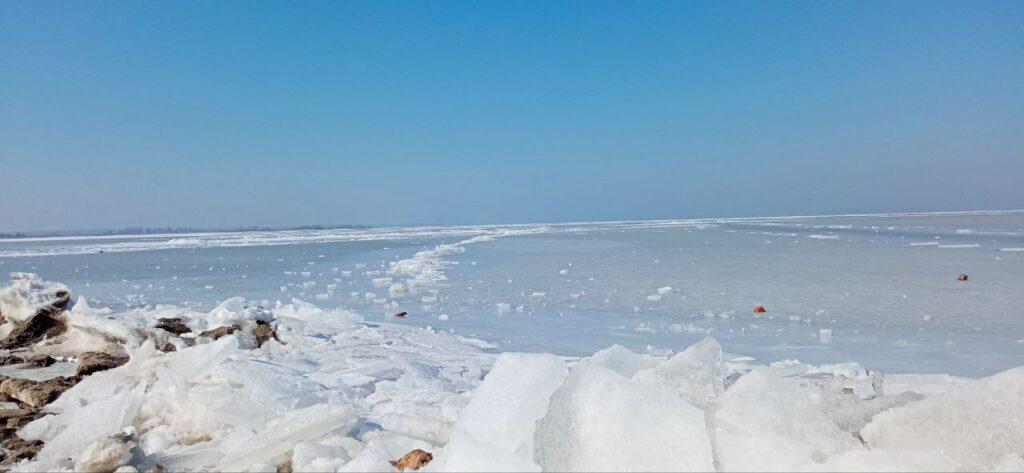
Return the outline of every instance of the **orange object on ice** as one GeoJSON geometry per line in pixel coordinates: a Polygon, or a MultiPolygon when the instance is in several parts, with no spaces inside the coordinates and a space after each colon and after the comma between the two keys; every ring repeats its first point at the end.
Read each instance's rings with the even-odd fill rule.
{"type": "Polygon", "coordinates": [[[404,312],[400,312],[393,315],[396,317],[400,317],[403,318],[407,316],[407,312],[403,311],[404,312]]]}
{"type": "Polygon", "coordinates": [[[766,313],[767,311],[765,307],[763,306],[756,306],[753,310],[753,311],[755,314],[766,313]]]}

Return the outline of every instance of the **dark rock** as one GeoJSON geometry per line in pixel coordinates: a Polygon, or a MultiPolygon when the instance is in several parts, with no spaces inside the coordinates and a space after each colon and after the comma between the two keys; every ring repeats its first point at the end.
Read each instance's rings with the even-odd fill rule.
{"type": "Polygon", "coordinates": [[[0,420],[5,421],[10,418],[19,418],[33,413],[32,409],[18,408],[13,409],[0,409],[0,420]]]}
{"type": "Polygon", "coordinates": [[[67,305],[70,301],[70,293],[66,290],[57,290],[54,294],[54,300],[52,303],[52,307],[62,310],[66,309],[67,305]]]}
{"type": "Polygon", "coordinates": [[[56,360],[48,355],[42,354],[29,353],[27,354],[8,354],[0,355],[0,366],[27,363],[40,367],[50,366],[56,362],[56,360]]]}
{"type": "Polygon", "coordinates": [[[743,373],[737,372],[733,372],[723,380],[724,387],[727,389],[732,386],[735,382],[739,380],[743,373]]]}
{"type": "Polygon", "coordinates": [[[37,381],[15,378],[7,379],[0,383],[0,393],[35,408],[41,407],[58,398],[63,392],[72,387],[79,381],[79,377],[57,377],[42,381],[37,381]]]}
{"type": "Polygon", "coordinates": [[[22,362],[31,364],[38,367],[45,367],[53,365],[57,361],[49,355],[41,354],[32,354],[22,357],[22,362]]]}
{"type": "Polygon", "coordinates": [[[0,469],[6,470],[10,467],[24,460],[34,458],[43,445],[43,442],[39,440],[24,440],[13,434],[11,437],[4,439],[3,444],[6,453],[0,463],[0,469]]]}
{"type": "Polygon", "coordinates": [[[77,376],[86,376],[96,372],[107,370],[123,365],[129,361],[129,357],[125,356],[116,356],[101,352],[87,352],[79,356],[76,372],[77,376]]]}
{"type": "Polygon", "coordinates": [[[18,364],[23,362],[22,358],[15,355],[7,354],[3,354],[5,355],[0,355],[0,366],[4,366],[14,364],[18,364]]]}
{"type": "Polygon", "coordinates": [[[190,333],[191,329],[186,325],[182,319],[178,318],[160,318],[155,328],[162,329],[175,335],[181,335],[185,333],[190,333]]]}
{"type": "Polygon", "coordinates": [[[168,341],[166,341],[158,347],[158,351],[159,350],[163,352],[174,352],[177,350],[176,346],[172,343],[168,341]]]}
{"type": "Polygon", "coordinates": [[[16,430],[19,430],[27,424],[46,415],[47,414],[41,412],[22,408],[24,409],[16,409],[20,415],[13,415],[5,419],[4,422],[0,428],[16,430]]]}
{"type": "Polygon", "coordinates": [[[261,347],[264,343],[272,338],[277,339],[276,334],[271,326],[267,322],[261,321],[257,321],[255,326],[250,330],[256,339],[259,347],[261,347]]]}
{"type": "Polygon", "coordinates": [[[965,274],[961,274],[957,277],[957,281],[968,281],[969,277],[969,276],[965,274]]]}
{"type": "Polygon", "coordinates": [[[61,316],[61,309],[54,307],[47,307],[39,311],[24,324],[16,327],[12,330],[6,339],[0,341],[0,349],[9,349],[23,347],[33,344],[47,338],[53,338],[63,333],[66,329],[66,325],[61,316]]]}
{"type": "Polygon", "coordinates": [[[214,329],[203,331],[199,336],[213,338],[211,339],[216,340],[224,336],[229,335],[234,333],[238,329],[235,327],[219,327],[214,329]]]}

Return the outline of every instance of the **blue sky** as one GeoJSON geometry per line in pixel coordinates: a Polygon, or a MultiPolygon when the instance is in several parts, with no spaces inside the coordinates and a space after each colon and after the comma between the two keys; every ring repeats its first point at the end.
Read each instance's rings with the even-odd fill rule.
{"type": "Polygon", "coordinates": [[[33,2],[1,0],[0,15],[0,231],[178,225],[202,227],[347,223],[383,224],[527,222],[606,219],[1024,208],[1024,2],[384,2],[33,2]]]}

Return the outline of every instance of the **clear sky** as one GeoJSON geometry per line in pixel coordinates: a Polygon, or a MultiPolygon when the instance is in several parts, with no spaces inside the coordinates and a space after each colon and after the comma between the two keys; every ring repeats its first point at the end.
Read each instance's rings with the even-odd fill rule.
{"type": "Polygon", "coordinates": [[[900,2],[617,2],[517,1],[495,2],[231,2],[59,2],[0,0],[0,231],[178,225],[208,227],[248,225],[474,223],[1024,208],[1024,1],[900,2]]]}

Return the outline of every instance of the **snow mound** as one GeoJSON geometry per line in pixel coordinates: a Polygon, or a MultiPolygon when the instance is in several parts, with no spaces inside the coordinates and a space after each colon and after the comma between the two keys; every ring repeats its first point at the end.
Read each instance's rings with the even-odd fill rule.
{"type": "Polygon", "coordinates": [[[674,392],[682,399],[699,408],[705,408],[712,404],[724,391],[724,378],[721,366],[722,348],[715,339],[709,337],[654,367],[636,372],[633,379],[642,384],[663,386],[674,392]]]}
{"type": "Polygon", "coordinates": [[[635,353],[619,345],[614,345],[596,353],[590,358],[583,360],[583,363],[589,363],[609,369],[625,377],[632,377],[639,371],[645,369],[652,368],[662,362],[662,359],[635,353]]]}
{"type": "Polygon", "coordinates": [[[941,468],[947,470],[997,470],[1006,462],[1019,465],[1024,443],[1024,367],[1018,367],[966,385],[946,393],[933,396],[880,414],[862,430],[863,439],[874,449],[899,450],[942,450],[949,458],[941,468]]]}
{"type": "Polygon", "coordinates": [[[598,366],[586,366],[575,370],[552,397],[549,411],[538,423],[534,443],[535,460],[546,471],[709,471],[714,469],[710,444],[705,428],[704,413],[664,388],[645,386],[606,368],[598,366]]]}
{"type": "Polygon", "coordinates": [[[820,464],[828,458],[850,450],[863,449],[862,444],[850,433],[842,430],[826,415],[825,392],[809,380],[778,377],[765,367],[758,367],[738,380],[722,395],[712,416],[713,438],[716,445],[716,458],[721,469],[728,471],[786,471],[821,468],[820,464]]]}
{"type": "Polygon", "coordinates": [[[568,373],[565,363],[553,355],[502,354],[496,361],[492,369],[462,412],[444,452],[431,467],[431,471],[541,471],[533,459],[534,445],[534,432],[537,420],[547,413],[550,396],[562,383],[568,373]]]}
{"type": "Polygon", "coordinates": [[[19,324],[24,323],[41,309],[58,304],[68,296],[68,288],[62,284],[45,281],[35,274],[16,272],[10,274],[11,285],[0,288],[0,315],[8,322],[19,324]]]}
{"type": "MultiPolygon", "coordinates": [[[[1024,469],[1024,366],[979,381],[940,375],[882,375],[854,362],[815,366],[791,360],[755,367],[753,359],[730,355],[725,363],[721,345],[710,336],[669,358],[636,353],[617,344],[582,359],[567,359],[550,354],[495,354],[493,345],[447,333],[380,322],[369,324],[360,315],[341,309],[326,310],[296,299],[266,308],[232,297],[206,313],[166,305],[119,312],[91,307],[83,297],[68,308],[66,288],[19,272],[0,293],[5,316],[44,307],[68,322],[68,331],[30,347],[39,352],[120,351],[130,358],[125,365],[88,375],[43,408],[47,414],[16,431],[19,438],[44,442],[37,455],[12,466],[14,471],[54,471],[164,468],[170,471],[270,471],[290,465],[294,471],[394,471],[389,462],[417,448],[435,455],[424,471],[756,471],[972,470],[1017,471],[1024,469]],[[274,335],[260,343],[245,329],[216,338],[194,336],[202,329],[229,327],[273,327],[274,335]]],[[[43,368],[4,367],[12,377],[47,379],[43,368]]]]}

